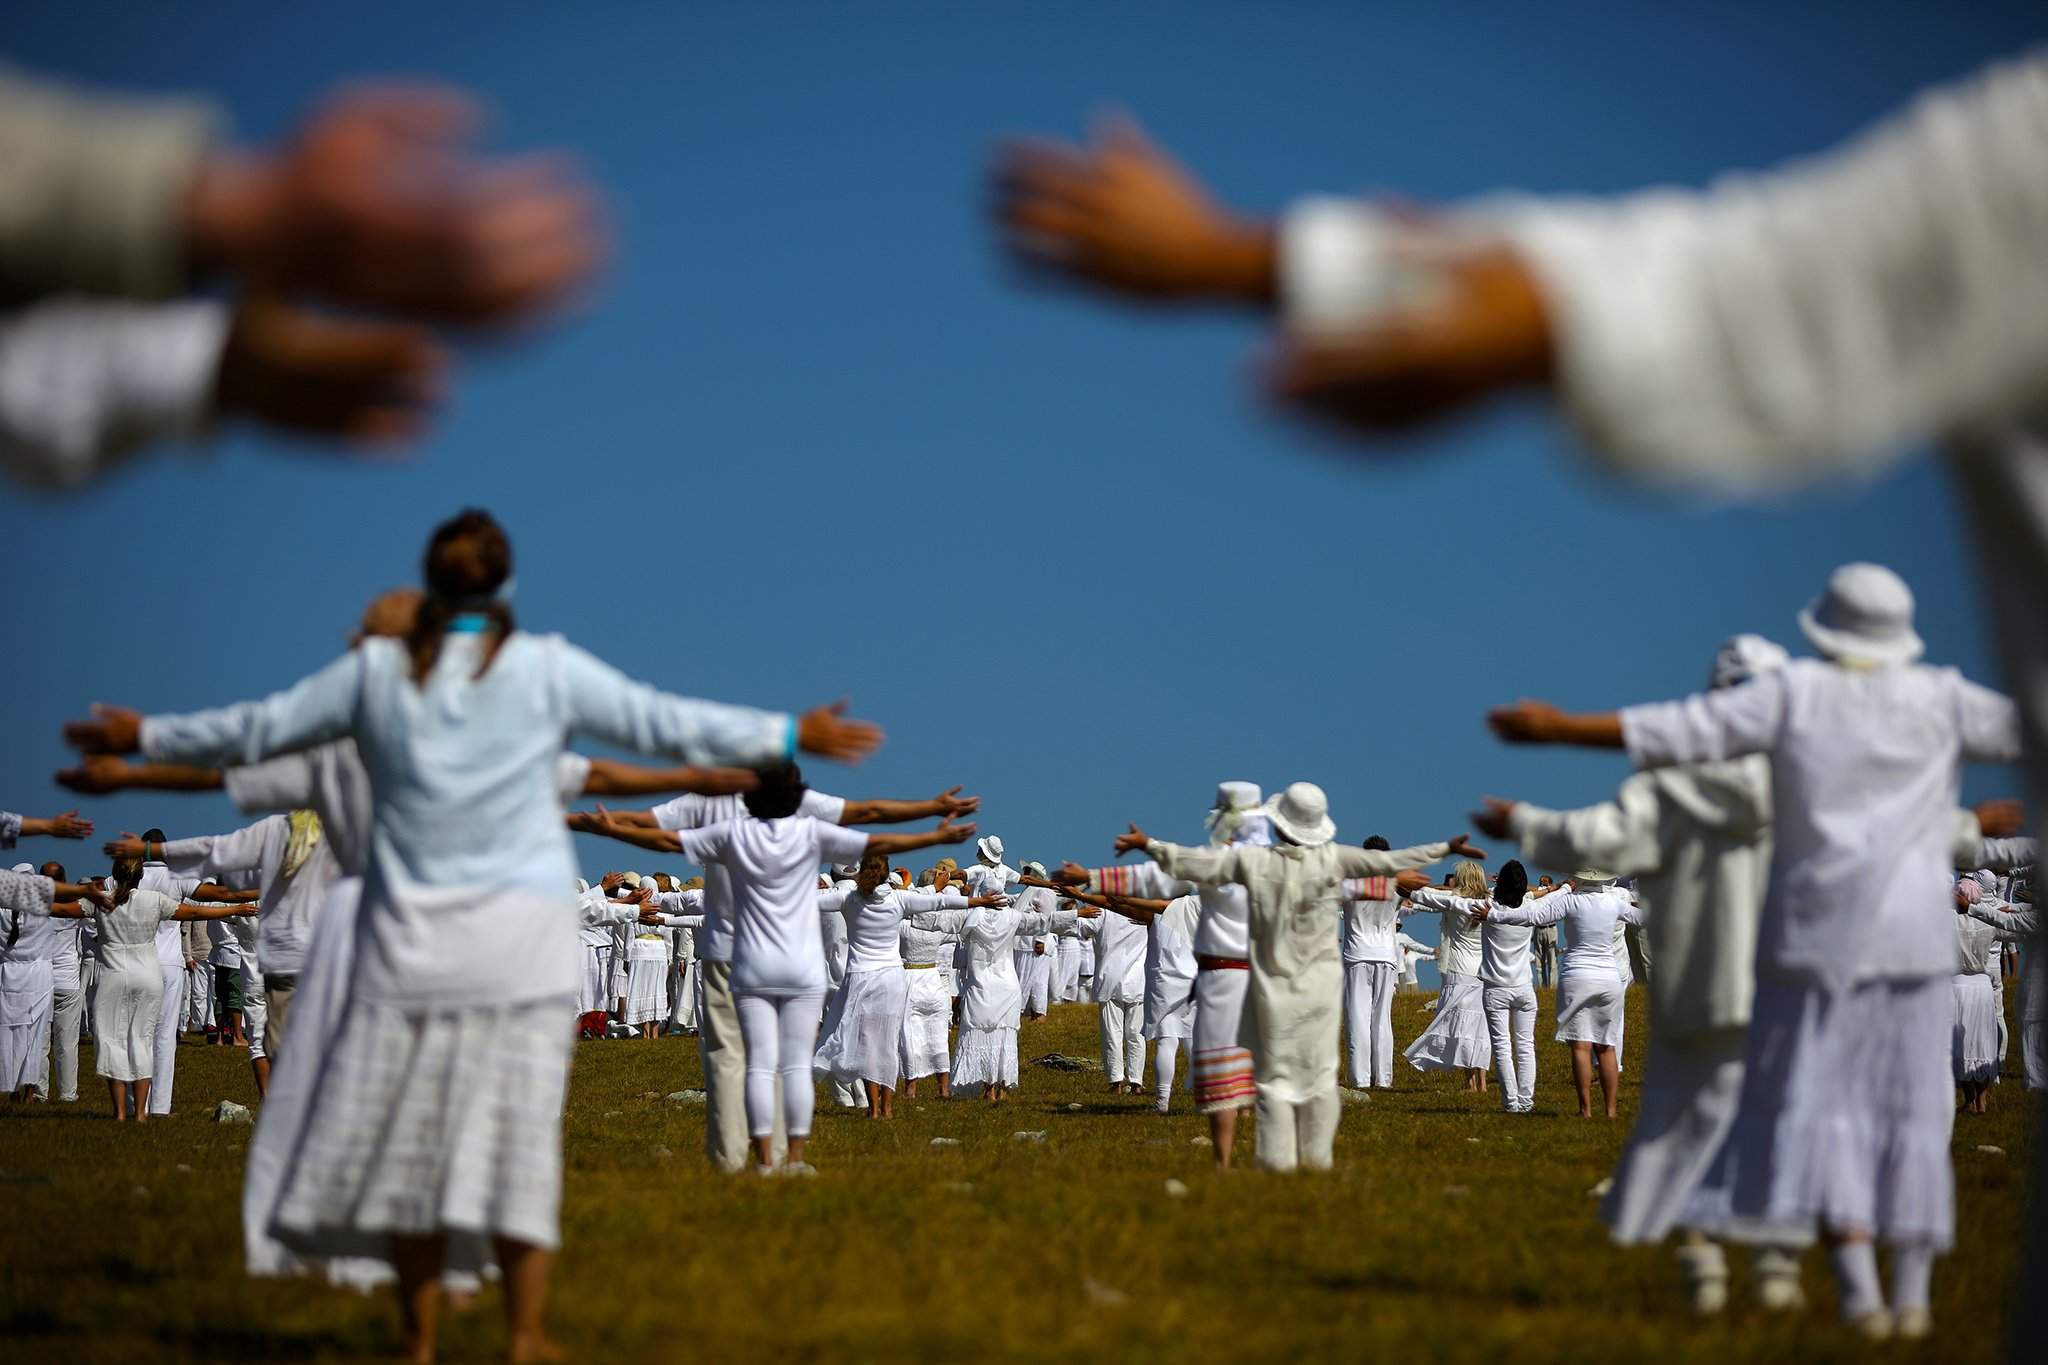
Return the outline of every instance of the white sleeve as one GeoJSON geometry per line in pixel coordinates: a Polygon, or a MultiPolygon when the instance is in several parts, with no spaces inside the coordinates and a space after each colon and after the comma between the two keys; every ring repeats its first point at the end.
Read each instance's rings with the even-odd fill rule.
{"type": "Polygon", "coordinates": [[[283,815],[274,815],[230,833],[167,841],[162,847],[164,863],[175,873],[207,879],[217,879],[231,874],[263,869],[266,850],[271,843],[276,825],[286,820],[283,815]]]}
{"type": "Polygon", "coordinates": [[[1787,670],[1764,673],[1746,683],[1673,702],[1629,707],[1620,712],[1625,745],[1631,762],[1639,769],[1721,760],[1772,750],[1778,739],[1787,702],[1787,670]]]}
{"type": "Polygon", "coordinates": [[[229,766],[253,764],[276,754],[306,749],[348,733],[360,698],[364,667],[361,649],[353,649],[327,667],[286,690],[262,699],[207,711],[148,717],[142,721],[139,748],[145,757],[160,761],[229,766]]]}
{"type": "Polygon", "coordinates": [[[0,463],[23,482],[65,487],[89,481],[120,456],[157,440],[191,435],[201,429],[210,410],[217,372],[228,332],[226,307],[213,301],[148,304],[68,298],[42,303],[0,320],[0,463]]]}
{"type": "Polygon", "coordinates": [[[564,752],[557,757],[554,774],[557,793],[563,805],[573,804],[584,792],[591,768],[591,760],[586,756],[570,752],[564,752]]]}
{"type": "Polygon", "coordinates": [[[1526,803],[1516,803],[1509,820],[1510,831],[1525,856],[1536,866],[1567,871],[1590,865],[1608,869],[1623,877],[1655,871],[1662,860],[1657,835],[1660,799],[1650,779],[1638,776],[1625,783],[1618,800],[1568,811],[1551,810],[1526,803]]]}
{"type": "Polygon", "coordinates": [[[1983,839],[1976,856],[1969,864],[1969,868],[1982,868],[1998,872],[2009,872],[2017,868],[2034,864],[2038,859],[2038,846],[2035,839],[2028,837],[2001,839],[1983,839]]]}
{"type": "Polygon", "coordinates": [[[827,824],[837,825],[843,822],[847,802],[845,798],[831,795],[807,788],[801,799],[799,812],[817,819],[827,824]]]}
{"type": "Polygon", "coordinates": [[[2048,367],[2048,253],[2040,248],[2048,210],[2048,49],[2040,49],[1920,98],[1908,110],[1840,149],[1766,174],[1729,176],[1702,192],[1662,190],[1607,201],[1517,203],[1477,209],[1532,262],[1552,314],[1561,394],[1585,437],[1606,460],[1634,476],[1760,491],[1881,461],[1917,439],[2008,417],[2038,399],[2048,367]]]}
{"type": "Polygon", "coordinates": [[[1508,907],[1495,902],[1488,912],[1487,920],[1513,926],[1541,927],[1557,923],[1562,917],[1562,897],[1547,896],[1540,899],[1527,899],[1519,907],[1508,907]]]}
{"type": "Polygon", "coordinates": [[[229,768],[223,775],[223,784],[229,796],[244,814],[274,813],[307,807],[314,799],[314,769],[310,757],[303,752],[277,756],[255,764],[229,768]]]}
{"type": "Polygon", "coordinates": [[[857,864],[864,858],[870,838],[866,832],[848,829],[834,824],[816,821],[815,831],[823,861],[834,864],[851,863],[857,864]]]}
{"type": "Polygon", "coordinates": [[[675,831],[682,855],[689,860],[701,864],[722,861],[730,842],[734,822],[726,821],[689,830],[675,831]]]}
{"type": "Polygon", "coordinates": [[[2019,760],[2021,747],[2018,710],[2014,702],[2003,694],[1969,681],[1955,672],[1957,728],[1965,761],[1985,763],[2009,763],[2019,760]]]}
{"type": "Polygon", "coordinates": [[[669,755],[691,764],[757,766],[789,757],[794,751],[796,720],[791,715],[674,696],[633,680],[576,646],[557,640],[554,644],[570,730],[647,755],[669,755]]]}

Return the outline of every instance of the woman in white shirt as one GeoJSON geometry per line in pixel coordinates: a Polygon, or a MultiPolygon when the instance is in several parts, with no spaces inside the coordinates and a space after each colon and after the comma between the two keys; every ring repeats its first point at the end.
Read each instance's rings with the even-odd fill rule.
{"type": "Polygon", "coordinates": [[[1489,893],[1484,871],[1476,862],[1464,861],[1452,868],[1453,891],[1422,887],[1409,896],[1412,912],[1442,915],[1438,961],[1442,982],[1435,1013],[1427,1029],[1402,1054],[1417,1070],[1454,1069],[1463,1071],[1465,1092],[1484,1092],[1492,1053],[1480,974],[1483,946],[1478,907],[1483,905],[1489,893]]]}
{"type": "Polygon", "coordinates": [[[1612,874],[1586,868],[1575,875],[1571,888],[1516,907],[1497,902],[1478,907],[1481,920],[1529,928],[1560,923],[1568,930],[1569,945],[1562,958],[1557,1003],[1557,1041],[1570,1044],[1581,1118],[1592,1117],[1592,1077],[1597,1069],[1607,1118],[1616,1118],[1619,1076],[1614,1048],[1620,1037],[1620,1017],[1625,998],[1612,947],[1615,922],[1640,923],[1639,916],[1625,894],[1614,888],[1612,874]]]}
{"type": "Polygon", "coordinates": [[[1955,887],[1957,954],[1956,974],[1953,979],[1952,1069],[1955,1083],[1964,1096],[1961,1112],[1979,1116],[1986,1114],[1985,1095],[1997,1080],[2002,1061],[1999,1045],[1999,1026],[1990,974],[1995,971],[1999,949],[1998,930],[1966,912],[1981,899],[1984,890],[1976,879],[1964,876],[1955,887]]]}
{"type": "MultiPolygon", "coordinates": [[[[1492,1051],[1501,1084],[1503,1109],[1509,1113],[1532,1113],[1536,1081],[1536,1059],[1533,1030],[1537,1002],[1531,972],[1533,929],[1488,918],[1483,923],[1480,980],[1492,1051]]],[[[1541,900],[1547,892],[1529,893],[1526,870],[1518,860],[1510,860],[1501,870],[1492,893],[1492,904],[1514,908],[1528,899],[1541,900]]]]}
{"type": "Polygon", "coordinates": [[[552,1350],[541,1321],[559,1218],[562,1115],[577,981],[570,889],[575,875],[556,770],[569,734],[584,734],[634,750],[739,766],[777,761],[798,745],[838,757],[861,758],[879,742],[879,732],[824,711],[796,717],[673,697],[632,681],[562,639],[517,632],[504,594],[512,571],[510,542],[488,514],[470,510],[435,530],[425,557],[426,597],[408,640],[369,639],[285,693],[196,716],[147,719],[109,708],[66,729],[78,748],[176,761],[249,763],[352,736],[374,800],[350,994],[272,1212],[271,1229],[295,1251],[325,1254],[389,1250],[396,1266],[409,1351],[431,1355],[439,1316],[439,1278],[450,1236],[496,1242],[515,1358],[552,1350]]]}
{"type": "Polygon", "coordinates": [[[848,965],[846,977],[827,1014],[815,1058],[816,1067],[843,1085],[864,1087],[867,1117],[875,1119],[893,1118],[893,1101],[901,1070],[910,975],[903,954],[905,916],[938,910],[993,907],[1002,903],[999,897],[967,897],[954,892],[927,894],[884,883],[889,874],[888,855],[871,847],[862,859],[855,878],[818,895],[820,908],[847,923],[848,965]]]}
{"type": "Polygon", "coordinates": [[[724,865],[732,880],[734,939],[732,983],[745,1050],[745,1103],[756,1173],[772,1175],[776,1077],[781,1076],[781,1110],[788,1136],[785,1173],[810,1176],[815,1170],[805,1159],[815,1105],[812,1072],[827,976],[816,881],[820,863],[859,863],[870,850],[884,858],[919,848],[956,843],[973,836],[975,826],[946,823],[923,833],[871,835],[800,813],[806,788],[794,765],[780,764],[762,771],[758,787],[743,798],[749,817],[665,834],[676,842],[676,851],[695,862],[724,865]]]}

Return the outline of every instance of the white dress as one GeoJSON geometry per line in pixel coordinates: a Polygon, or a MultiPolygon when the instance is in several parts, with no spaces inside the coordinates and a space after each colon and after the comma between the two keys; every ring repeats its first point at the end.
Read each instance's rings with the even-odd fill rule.
{"type": "Polygon", "coordinates": [[[1562,923],[1569,933],[1570,943],[1562,959],[1556,1009],[1558,1042],[1583,1042],[1614,1048],[1621,1039],[1621,1016],[1624,1004],[1622,979],[1614,963],[1613,943],[1616,923],[1639,924],[1642,919],[1625,892],[1610,888],[1597,891],[1563,890],[1513,908],[1494,904],[1488,917],[1506,925],[1533,927],[1562,923]]]}
{"type": "Polygon", "coordinates": [[[959,1040],[952,1075],[954,1086],[972,1089],[991,1084],[1014,1086],[1018,1080],[1017,1037],[1022,1001],[1014,964],[1014,943],[1018,937],[1045,933],[1075,917],[1071,911],[1024,913],[1014,906],[936,911],[906,917],[906,922],[919,929],[958,936],[967,951],[959,1040]]]}
{"type": "Polygon", "coordinates": [[[1472,908],[1483,903],[1434,888],[1423,888],[1409,897],[1414,911],[1442,915],[1438,965],[1443,978],[1436,1009],[1427,1028],[1402,1054],[1418,1070],[1447,1069],[1487,1069],[1493,1062],[1480,970],[1483,948],[1481,921],[1472,915],[1472,908]]]}
{"type": "Polygon", "coordinates": [[[1956,1084],[1988,1084],[1997,1081],[2001,1063],[2000,1023],[1989,974],[1997,969],[1998,933],[1991,925],[1966,915],[1957,915],[1956,926],[1958,963],[1952,983],[1953,1021],[1951,1040],[1952,1073],[1956,1084]]]}
{"type": "Polygon", "coordinates": [[[98,1074],[111,1080],[132,1081],[151,1078],[158,1024],[164,996],[163,974],[157,957],[156,938],[159,926],[175,917],[180,902],[161,893],[138,889],[112,911],[94,910],[96,982],[91,1014],[98,1074]]]}
{"type": "Polygon", "coordinates": [[[820,894],[820,907],[847,923],[848,967],[841,989],[833,993],[816,1051],[815,1068],[846,1086],[868,1081],[893,1091],[900,1080],[910,975],[901,956],[902,928],[905,916],[965,907],[967,898],[953,893],[922,894],[883,887],[865,897],[850,883],[820,894]]]}

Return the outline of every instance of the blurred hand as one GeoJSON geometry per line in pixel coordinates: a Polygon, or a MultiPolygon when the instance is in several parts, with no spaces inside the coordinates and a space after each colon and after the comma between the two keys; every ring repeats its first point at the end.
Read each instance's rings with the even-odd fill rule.
{"type": "Polygon", "coordinates": [[[1427,888],[1432,884],[1430,878],[1420,870],[1408,869],[1397,874],[1395,881],[1397,891],[1404,898],[1411,895],[1416,891],[1427,888]]]}
{"type": "Polygon", "coordinates": [[[446,357],[424,329],[407,325],[322,317],[269,298],[251,298],[238,309],[216,380],[216,405],[223,413],[239,413],[291,432],[377,444],[395,444],[421,434],[437,396],[446,357]]]}
{"type": "Polygon", "coordinates": [[[1052,876],[1052,880],[1064,885],[1075,886],[1085,886],[1090,879],[1088,870],[1075,862],[1064,860],[1060,867],[1052,876]]]}
{"type": "Polygon", "coordinates": [[[90,719],[68,722],[63,731],[66,743],[84,754],[127,754],[135,752],[139,743],[140,714],[132,709],[95,703],[90,719]]]}
{"type": "Polygon", "coordinates": [[[962,797],[957,794],[963,789],[960,785],[938,794],[933,800],[941,807],[941,813],[947,818],[972,814],[978,811],[982,800],[979,796],[969,797],[962,797]]]}
{"type": "Polygon", "coordinates": [[[92,835],[94,828],[93,822],[80,817],[75,809],[37,822],[23,821],[24,832],[33,832],[51,837],[71,839],[82,839],[92,835]]]}
{"type": "Polygon", "coordinates": [[[1504,840],[1510,838],[1510,822],[1516,803],[1489,796],[1483,798],[1483,809],[1470,813],[1470,819],[1479,832],[1491,838],[1504,840]]]}
{"type": "Polygon", "coordinates": [[[134,858],[142,858],[146,856],[145,842],[138,836],[131,832],[124,832],[116,839],[103,843],[103,853],[111,859],[134,858]]]}
{"type": "Polygon", "coordinates": [[[103,795],[125,789],[132,768],[124,759],[110,755],[96,754],[85,756],[79,764],[55,773],[55,780],[58,784],[81,794],[103,795]]]}
{"type": "Polygon", "coordinates": [[[857,764],[881,747],[884,736],[880,727],[870,722],[843,718],[849,703],[843,699],[830,705],[818,707],[804,714],[798,721],[797,744],[803,751],[848,764],[857,764]]]}
{"type": "Polygon", "coordinates": [[[1537,744],[1553,742],[1561,733],[1564,713],[1554,705],[1536,700],[1522,700],[1510,706],[1495,709],[1488,714],[1487,723],[1497,737],[1508,743],[1537,744]]]}
{"type": "Polygon", "coordinates": [[[1115,841],[1115,852],[1120,855],[1127,852],[1144,850],[1149,844],[1149,837],[1132,822],[1125,834],[1118,836],[1115,841]]]}
{"type": "Polygon", "coordinates": [[[1274,397],[1310,416],[1366,433],[1400,430],[1449,415],[1483,396],[1549,380],[1553,363],[1550,324],[1536,279],[1517,255],[1500,247],[1466,250],[1431,261],[1448,290],[1448,298],[1429,307],[1391,313],[1342,339],[1284,340],[1268,379],[1274,397]]]}
{"type": "Polygon", "coordinates": [[[2019,835],[2025,827],[2025,807],[2023,801],[2007,799],[1985,801],[1975,808],[1974,812],[1984,838],[2010,838],[2019,835]]]}
{"type": "Polygon", "coordinates": [[[275,152],[219,157],[200,174],[186,202],[187,232],[196,266],[239,273],[260,287],[308,291],[337,301],[442,322],[489,325],[512,324],[558,302],[594,273],[606,253],[596,197],[557,156],[484,158],[469,144],[482,118],[474,99],[453,87],[424,84],[396,84],[348,89],[317,107],[286,145],[275,152]]]}
{"type": "Polygon", "coordinates": [[[997,212],[1009,250],[1023,261],[1114,292],[1157,301],[1229,296],[1262,301],[1273,294],[1271,232],[1223,214],[1194,179],[1152,144],[1135,121],[1120,113],[1098,121],[1093,147],[1077,148],[1046,141],[1015,142],[1002,149],[996,175],[997,212]]]}
{"type": "Polygon", "coordinates": [[[1467,835],[1461,833],[1449,841],[1446,857],[1468,859],[1475,862],[1486,862],[1489,856],[1485,850],[1471,844],[1467,835]]]}
{"type": "Polygon", "coordinates": [[[939,835],[941,844],[958,844],[974,837],[979,826],[973,823],[961,824],[948,820],[942,822],[934,832],[939,835]]]}

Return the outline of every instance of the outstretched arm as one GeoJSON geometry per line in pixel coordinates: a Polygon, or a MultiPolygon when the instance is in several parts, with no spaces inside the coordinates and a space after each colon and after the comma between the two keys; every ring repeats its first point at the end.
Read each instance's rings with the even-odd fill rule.
{"type": "Polygon", "coordinates": [[[625,823],[617,820],[600,805],[595,812],[570,812],[566,818],[568,827],[575,831],[595,834],[637,847],[664,854],[675,855],[682,853],[681,840],[676,832],[659,829],[650,824],[625,823]]]}
{"type": "Polygon", "coordinates": [[[19,834],[23,836],[43,836],[72,839],[80,839],[91,836],[95,825],[89,820],[83,819],[73,810],[48,818],[22,817],[19,823],[19,834]]]}
{"type": "MultiPolygon", "coordinates": [[[[661,768],[644,766],[606,758],[591,758],[583,792],[590,796],[643,796],[682,791],[707,795],[741,794],[753,790],[759,781],[753,770],[744,768],[718,768],[689,765],[661,768]]],[[[650,812],[612,812],[615,822],[632,823],[654,825],[650,812]]]]}
{"type": "Polygon", "coordinates": [[[888,800],[882,799],[848,800],[838,823],[844,826],[911,822],[937,816],[948,821],[977,812],[982,800],[978,797],[960,797],[961,787],[957,786],[926,800],[888,800]]]}
{"type": "Polygon", "coordinates": [[[1472,846],[1465,835],[1461,834],[1451,840],[1387,851],[1340,845],[1337,849],[1339,866],[1344,877],[1391,876],[1449,858],[1463,858],[1484,862],[1488,856],[1485,850],[1472,846]]]}
{"type": "Polygon", "coordinates": [[[977,826],[973,824],[956,824],[948,820],[931,830],[916,833],[880,834],[867,836],[866,852],[890,856],[929,847],[959,844],[975,836],[977,826]]]}
{"type": "Polygon", "coordinates": [[[1497,737],[1508,743],[1623,749],[1625,745],[1620,715],[1616,712],[1569,714],[1546,702],[1525,699],[1511,706],[1496,709],[1488,714],[1487,722],[1497,737]]]}
{"type": "Polygon", "coordinates": [[[224,919],[234,917],[252,917],[260,912],[245,904],[196,904],[187,902],[180,904],[172,918],[187,921],[224,919]]]}
{"type": "Polygon", "coordinates": [[[222,769],[174,763],[133,763],[111,755],[88,755],[77,765],[57,772],[55,779],[59,784],[82,794],[103,795],[125,790],[204,791],[220,789],[225,783],[222,769]]]}

